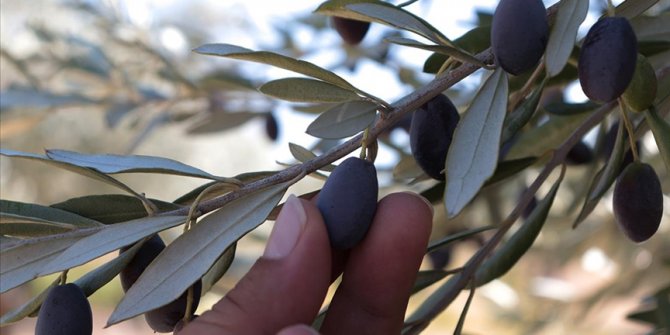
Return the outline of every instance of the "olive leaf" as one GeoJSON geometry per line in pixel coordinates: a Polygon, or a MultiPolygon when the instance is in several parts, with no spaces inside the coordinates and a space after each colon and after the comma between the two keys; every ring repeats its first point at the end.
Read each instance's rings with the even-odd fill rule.
{"type": "Polygon", "coordinates": [[[316,13],[343,17],[358,20],[372,22],[376,22],[415,33],[428,39],[435,43],[443,45],[452,45],[451,41],[438,30],[421,18],[401,8],[382,1],[372,0],[367,1],[345,0],[333,0],[322,3],[315,11],[316,13]]]}
{"type": "Polygon", "coordinates": [[[559,187],[564,176],[564,169],[560,176],[545,197],[540,201],[520,228],[498,249],[487,259],[480,265],[475,273],[475,285],[480,286],[500,277],[510,270],[527,251],[531,247],[543,226],[545,222],[556,195],[559,187]]]}
{"type": "Polygon", "coordinates": [[[71,151],[50,149],[52,150],[46,150],[46,156],[53,160],[86,168],[93,169],[106,174],[111,174],[141,172],[170,174],[219,180],[223,177],[218,177],[196,168],[171,159],[160,157],[140,155],[91,154],[85,154],[71,151]]]}
{"type": "Polygon", "coordinates": [[[186,218],[183,216],[153,216],[105,226],[89,236],[82,238],[72,245],[66,250],[53,259],[39,271],[39,275],[41,276],[65,270],[80,265],[84,264],[94,259],[125,246],[133,243],[145,237],[166,229],[176,226],[185,222],[186,218]]]}
{"type": "Polygon", "coordinates": [[[46,265],[56,258],[64,251],[75,243],[88,235],[92,234],[102,228],[89,228],[67,233],[23,240],[7,248],[3,248],[0,254],[0,293],[5,292],[26,282],[38,277],[46,265]]]}
{"type": "Polygon", "coordinates": [[[218,132],[237,127],[261,115],[259,113],[243,111],[237,112],[223,112],[207,113],[205,117],[200,118],[188,127],[187,133],[192,134],[205,134],[214,132],[218,132]]]}
{"type": "Polygon", "coordinates": [[[427,252],[430,252],[434,250],[445,246],[456,241],[470,237],[482,232],[497,228],[494,226],[485,226],[483,227],[474,228],[449,235],[441,239],[431,242],[427,248],[427,252]]]}
{"type": "Polygon", "coordinates": [[[334,85],[349,91],[362,92],[336,74],[311,63],[271,52],[265,51],[255,51],[241,47],[229,44],[205,44],[193,50],[194,52],[205,55],[210,55],[238,59],[266,64],[281,68],[315,78],[334,85]]]}
{"type": "Polygon", "coordinates": [[[489,66],[471,54],[455,46],[435,45],[429,45],[407,38],[395,36],[385,38],[385,40],[390,43],[421,49],[431,51],[452,57],[457,60],[466,63],[474,64],[487,69],[489,66]]]}
{"type": "Polygon", "coordinates": [[[322,102],[326,103],[350,101],[362,98],[352,90],[344,89],[332,84],[323,81],[306,78],[285,78],[268,82],[260,87],[259,91],[269,96],[289,101],[302,102],[322,102]]]}
{"type": "Polygon", "coordinates": [[[528,98],[524,100],[522,104],[508,115],[505,119],[502,134],[501,143],[504,143],[511,139],[517,132],[527,124],[536,110],[538,105],[544,88],[547,81],[546,77],[537,88],[536,87],[528,98]]]}
{"type": "Polygon", "coordinates": [[[19,321],[32,314],[39,310],[39,308],[51,289],[56,286],[60,283],[60,276],[51,283],[40,293],[19,307],[4,314],[0,318],[0,326],[5,326],[12,323],[19,321]]]}
{"type": "Polygon", "coordinates": [[[281,198],[291,182],[279,184],[237,199],[202,219],[193,227],[175,240],[151,263],[128,291],[108,320],[108,326],[164,305],[176,299],[210,269],[223,252],[240,238],[263,222],[281,198]]]}
{"type": "Polygon", "coordinates": [[[519,138],[512,147],[506,157],[509,159],[515,159],[532,156],[540,157],[547,151],[557,148],[589,115],[585,113],[563,116],[552,115],[548,121],[537,127],[531,129],[522,133],[519,138]]]}
{"type": "Polygon", "coordinates": [[[495,171],[497,165],[503,121],[506,113],[508,92],[507,77],[502,69],[498,68],[488,78],[476,95],[455,130],[447,156],[445,165],[446,183],[444,200],[448,217],[454,217],[473,199],[479,190],[495,171]]]}
{"type": "Polygon", "coordinates": [[[666,171],[670,172],[670,123],[659,116],[654,107],[651,107],[645,111],[644,116],[652,132],[660,154],[666,166],[666,171]]]}
{"type": "Polygon", "coordinates": [[[545,61],[547,72],[552,77],[560,73],[567,62],[574,47],[579,26],[584,20],[588,12],[589,4],[589,0],[565,0],[560,3],[556,19],[549,37],[545,54],[545,61]]]}
{"type": "Polygon", "coordinates": [[[202,277],[202,294],[203,294],[211,290],[214,285],[220,280],[230,267],[235,257],[237,243],[233,243],[231,246],[226,249],[220,257],[216,260],[212,266],[202,277]]]}
{"type": "MultiPolygon", "coordinates": [[[[119,194],[106,194],[102,195],[92,195],[74,198],[50,205],[52,208],[61,210],[105,224],[113,224],[146,217],[147,213],[146,209],[140,200],[135,197],[119,194]]],[[[153,204],[161,211],[175,210],[181,208],[180,206],[170,203],[154,199],[150,199],[153,204]]]]}
{"type": "Polygon", "coordinates": [[[562,116],[578,114],[592,111],[601,105],[590,101],[582,103],[570,103],[562,102],[552,103],[547,105],[543,107],[546,112],[556,115],[564,115],[562,116]]]}
{"type": "Polygon", "coordinates": [[[5,200],[0,200],[0,234],[12,236],[41,236],[61,233],[79,228],[83,228],[98,227],[104,224],[69,212],[54,208],[34,204],[5,200]]]}
{"type": "Polygon", "coordinates": [[[337,105],[323,113],[312,122],[308,127],[306,132],[313,136],[326,139],[336,139],[345,138],[356,134],[365,129],[374,121],[378,105],[372,102],[359,100],[347,102],[337,105]]]}

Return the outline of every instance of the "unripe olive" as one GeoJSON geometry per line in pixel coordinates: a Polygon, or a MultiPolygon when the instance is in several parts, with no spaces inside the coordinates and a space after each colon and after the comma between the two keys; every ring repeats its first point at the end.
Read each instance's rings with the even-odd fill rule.
{"type": "Polygon", "coordinates": [[[346,43],[353,45],[359,44],[365,36],[370,26],[370,23],[362,21],[339,17],[332,17],[332,23],[335,29],[346,43]]]}
{"type": "Polygon", "coordinates": [[[624,101],[633,111],[640,112],[645,110],[651,106],[656,98],[657,88],[657,79],[653,68],[647,59],[647,58],[640,54],[638,54],[633,78],[622,96],[624,101]]]}
{"type": "MultiPolygon", "coordinates": [[[[125,292],[133,285],[143,272],[149,265],[165,248],[165,244],[158,235],[154,235],[140,247],[137,253],[124,269],[121,271],[120,276],[122,287],[125,292]]],[[[188,292],[184,292],[180,297],[170,303],[145,313],[145,318],[149,326],[156,332],[172,332],[177,324],[184,316],[186,309],[188,292]]],[[[193,301],[190,313],[193,314],[197,308],[200,298],[202,286],[199,279],[193,286],[193,301]]],[[[123,252],[130,247],[126,247],[120,250],[123,252]]]]}
{"type": "Polygon", "coordinates": [[[364,238],[372,222],[376,211],[378,191],[378,184],[376,170],[373,163],[356,157],[351,157],[346,159],[331,173],[319,194],[317,205],[323,217],[329,235],[331,246],[336,249],[344,250],[352,248],[364,238]]]}
{"type": "Polygon", "coordinates": [[[545,8],[541,0],[501,0],[498,5],[493,16],[491,30],[491,46],[498,64],[507,72],[514,75],[520,74],[534,67],[544,53],[548,39],[549,29],[545,8]]]}
{"type": "Polygon", "coordinates": [[[663,196],[659,178],[651,166],[647,164],[638,162],[634,162],[627,166],[617,179],[613,194],[613,208],[616,221],[621,229],[628,238],[635,242],[641,242],[647,240],[658,230],[663,214],[663,196]]]}
{"type": "Polygon", "coordinates": [[[410,146],[414,157],[417,163],[428,176],[438,180],[445,180],[443,172],[447,153],[456,127],[460,119],[457,109],[449,99],[441,93],[415,111],[410,128],[410,146]]]}
{"type": "Polygon", "coordinates": [[[39,311],[35,331],[35,335],[91,335],[93,330],[92,314],[91,307],[86,296],[80,287],[72,283],[56,286],[51,289],[43,302],[39,311]]]}
{"type": "Polygon", "coordinates": [[[619,97],[627,88],[634,74],[637,55],[637,39],[633,30],[627,19],[622,17],[606,17],[595,23],[588,32],[582,45],[578,62],[578,70],[579,80],[583,91],[589,99],[600,102],[609,102],[619,97]]]}

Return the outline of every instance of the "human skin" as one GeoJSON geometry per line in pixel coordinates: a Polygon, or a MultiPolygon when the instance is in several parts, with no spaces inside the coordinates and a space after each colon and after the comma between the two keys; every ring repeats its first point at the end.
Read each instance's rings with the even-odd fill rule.
{"type": "Polygon", "coordinates": [[[209,310],[187,325],[178,335],[251,334],[272,334],[287,335],[318,334],[309,326],[317,315],[331,283],[343,272],[342,280],[330,304],[328,312],[320,330],[321,334],[400,334],[407,302],[427,245],[432,223],[432,206],[424,199],[414,193],[393,193],[380,200],[371,228],[360,244],[345,252],[331,249],[323,219],[313,201],[303,200],[290,196],[276,221],[264,254],[230,292],[209,310]]]}

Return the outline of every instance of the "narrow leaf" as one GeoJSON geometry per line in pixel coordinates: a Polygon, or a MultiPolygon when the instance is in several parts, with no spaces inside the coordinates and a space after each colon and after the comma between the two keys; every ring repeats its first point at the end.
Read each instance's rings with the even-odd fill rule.
{"type": "Polygon", "coordinates": [[[106,174],[128,173],[139,172],[158,173],[179,175],[219,180],[222,177],[218,177],[196,168],[171,159],[161,157],[138,155],[91,154],[85,154],[63,150],[47,150],[47,155],[50,159],[82,167],[94,169],[106,174]]]}
{"type": "Polygon", "coordinates": [[[601,170],[596,173],[590,185],[581,210],[574,222],[572,228],[577,228],[579,224],[585,220],[588,216],[596,207],[600,200],[615,181],[621,169],[621,165],[623,161],[626,138],[623,123],[620,123],[618,128],[617,135],[612,152],[605,165],[601,170]]]}
{"type": "Polygon", "coordinates": [[[145,237],[166,229],[173,227],[185,222],[185,217],[181,216],[159,216],[138,219],[122,223],[105,226],[98,232],[80,240],[65,251],[42,268],[38,274],[45,275],[65,270],[83,264],[124,246],[129,245],[145,237]]]}
{"type": "Polygon", "coordinates": [[[26,282],[38,277],[43,268],[65,250],[72,245],[89,234],[93,233],[102,228],[90,228],[85,231],[77,231],[76,234],[65,234],[25,240],[7,249],[3,249],[0,255],[0,293],[5,292],[26,282]]]}
{"type": "Polygon", "coordinates": [[[211,290],[211,289],[223,276],[226,273],[233,261],[235,256],[236,248],[237,243],[233,243],[230,247],[227,248],[221,256],[217,259],[212,267],[203,275],[202,280],[202,292],[203,294],[211,290]]]}
{"type": "Polygon", "coordinates": [[[298,161],[303,162],[307,161],[316,157],[316,154],[315,154],[309,150],[297,144],[289,142],[289,149],[294,158],[296,158],[298,161]]]}
{"type": "Polygon", "coordinates": [[[207,272],[222,253],[240,238],[263,222],[274,207],[279,202],[290,182],[271,187],[235,200],[204,218],[191,229],[172,242],[147,268],[126,294],[108,320],[108,326],[169,303],[178,297],[191,285],[207,272]]]}
{"type": "Polygon", "coordinates": [[[89,168],[87,168],[72,164],[53,160],[46,156],[12,150],[0,149],[0,155],[11,157],[25,158],[39,161],[64,169],[108,184],[123,190],[134,195],[139,196],[139,194],[126,185],[115,179],[105,174],[89,168]]]}
{"type": "Polygon", "coordinates": [[[463,231],[450,235],[438,240],[431,242],[427,249],[427,252],[430,252],[436,249],[440,248],[456,241],[470,237],[482,232],[490,230],[497,228],[493,226],[484,226],[463,231]]]}
{"type": "Polygon", "coordinates": [[[524,170],[535,163],[539,160],[535,157],[527,157],[525,158],[506,160],[498,163],[498,165],[492,177],[486,181],[485,185],[491,185],[498,182],[510,177],[524,170]]]}
{"type": "Polygon", "coordinates": [[[619,4],[615,9],[615,16],[622,16],[631,19],[641,14],[658,2],[658,0],[627,0],[619,4]]]}
{"type": "Polygon", "coordinates": [[[361,97],[351,90],[341,88],[323,81],[305,78],[285,78],[268,82],[260,87],[259,91],[267,95],[277,98],[289,101],[302,102],[341,102],[361,99],[361,97]]]}
{"type": "Polygon", "coordinates": [[[578,115],[560,116],[552,115],[548,121],[521,134],[506,156],[507,159],[516,159],[533,156],[540,157],[548,151],[556,148],[565,141],[583,120],[590,115],[583,113],[578,115]]]}
{"type": "Polygon", "coordinates": [[[518,108],[513,111],[505,118],[502,135],[501,143],[504,143],[511,139],[529,121],[536,110],[545,85],[548,79],[544,79],[535,89],[529,97],[523,101],[523,102],[518,108]]]}
{"type": "MultiPolygon", "coordinates": [[[[135,197],[119,194],[106,194],[104,195],[93,195],[74,198],[58,203],[50,205],[51,207],[65,211],[106,224],[113,224],[142,218],[147,216],[147,212],[141,201],[135,197]]],[[[161,211],[175,210],[181,208],[180,206],[170,203],[154,199],[150,199],[153,204],[161,211]]]]}
{"type": "Polygon", "coordinates": [[[336,139],[345,138],[354,135],[368,127],[374,121],[376,114],[377,105],[370,101],[356,101],[346,102],[338,105],[328,110],[315,119],[308,127],[306,132],[313,136],[326,139],[336,139]]]}
{"type": "Polygon", "coordinates": [[[77,279],[74,283],[82,289],[86,296],[90,296],[91,295],[115,278],[132,260],[142,245],[138,243],[122,253],[115,258],[87,273],[83,276],[77,279]]]}
{"type": "Polygon", "coordinates": [[[547,72],[552,77],[560,73],[567,62],[574,47],[579,26],[584,20],[588,12],[589,4],[589,0],[565,0],[560,3],[556,19],[549,37],[545,54],[545,61],[547,72]]]}
{"type": "Polygon", "coordinates": [[[193,50],[195,52],[200,54],[217,56],[244,60],[266,64],[292,71],[325,81],[344,89],[352,91],[358,91],[355,87],[339,76],[332,72],[305,61],[266,51],[255,51],[234,45],[226,44],[205,44],[193,50]]]}
{"type": "MultiPolygon", "coordinates": [[[[218,182],[214,181],[202,185],[181,196],[173,202],[174,204],[185,205],[190,205],[202,192],[218,182]]],[[[253,172],[243,173],[235,176],[234,179],[239,181],[245,184],[250,183],[277,173],[276,171],[261,171],[257,172],[253,172]]],[[[214,198],[215,197],[221,195],[238,188],[238,187],[228,189],[224,188],[218,188],[214,191],[209,191],[206,195],[201,198],[202,201],[214,198]]]]}
{"type": "Polygon", "coordinates": [[[452,57],[457,60],[466,63],[474,64],[481,67],[486,68],[489,66],[469,53],[461,49],[454,46],[434,45],[427,45],[411,39],[395,36],[391,36],[384,39],[388,42],[395,44],[431,51],[452,57]]]}
{"type": "Polygon", "coordinates": [[[261,115],[259,113],[251,112],[246,112],[221,112],[207,113],[205,117],[199,119],[189,126],[186,133],[193,134],[204,134],[223,131],[237,127],[261,115]]]}
{"type": "Polygon", "coordinates": [[[670,173],[670,123],[660,117],[656,111],[656,109],[652,107],[645,111],[645,118],[653,134],[660,154],[665,164],[667,173],[670,173]]]}
{"type": "Polygon", "coordinates": [[[64,223],[44,221],[44,220],[27,217],[23,217],[14,215],[2,215],[0,218],[0,234],[8,236],[21,237],[35,237],[51,235],[63,233],[69,231],[75,230],[77,227],[73,225],[64,223]]]}
{"type": "Polygon", "coordinates": [[[449,217],[454,217],[472,200],[488,178],[492,176],[495,171],[497,165],[503,121],[506,113],[508,92],[507,75],[499,68],[492,73],[478,92],[455,130],[446,160],[446,183],[444,200],[447,211],[449,217]]]}
{"type": "Polygon", "coordinates": [[[511,236],[509,240],[480,265],[475,274],[475,286],[481,286],[503,275],[513,267],[532,245],[537,237],[545,222],[563,177],[564,173],[563,172],[546,196],[541,200],[521,227],[511,236]]]}
{"type": "Polygon", "coordinates": [[[332,1],[328,1],[320,5],[315,12],[321,14],[339,16],[359,20],[376,22],[415,33],[428,39],[437,44],[451,45],[450,40],[438,30],[421,18],[403,9],[381,1],[347,1],[336,0],[332,1]]]}
{"type": "Polygon", "coordinates": [[[5,326],[12,323],[17,322],[34,313],[38,311],[42,303],[48,294],[50,289],[58,285],[60,281],[60,277],[57,278],[50,284],[39,294],[28,301],[19,307],[2,315],[0,319],[0,326],[5,326]]]}
{"type": "Polygon", "coordinates": [[[65,223],[71,224],[76,227],[83,227],[81,228],[103,226],[100,222],[72,213],[60,209],[33,204],[7,200],[0,200],[0,215],[4,216],[8,214],[11,214],[23,217],[30,217],[40,219],[43,221],[65,223]]]}
{"type": "Polygon", "coordinates": [[[571,115],[589,112],[595,109],[601,105],[590,101],[582,103],[568,103],[564,102],[552,103],[542,107],[549,113],[557,115],[571,115]]]}

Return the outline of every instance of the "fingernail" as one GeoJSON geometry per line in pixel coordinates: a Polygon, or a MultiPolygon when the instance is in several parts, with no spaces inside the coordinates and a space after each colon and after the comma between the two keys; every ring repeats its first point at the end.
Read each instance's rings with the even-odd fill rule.
{"type": "Polygon", "coordinates": [[[401,193],[404,193],[409,194],[414,196],[423,201],[431,211],[431,215],[434,215],[434,208],[431,202],[427,199],[419,194],[413,192],[407,191],[405,191],[401,193]]]}
{"type": "Polygon", "coordinates": [[[306,213],[301,201],[293,195],[290,195],[284,205],[274,225],[264,252],[263,257],[270,259],[280,259],[286,257],[294,248],[303,230],[306,223],[306,213]]]}

